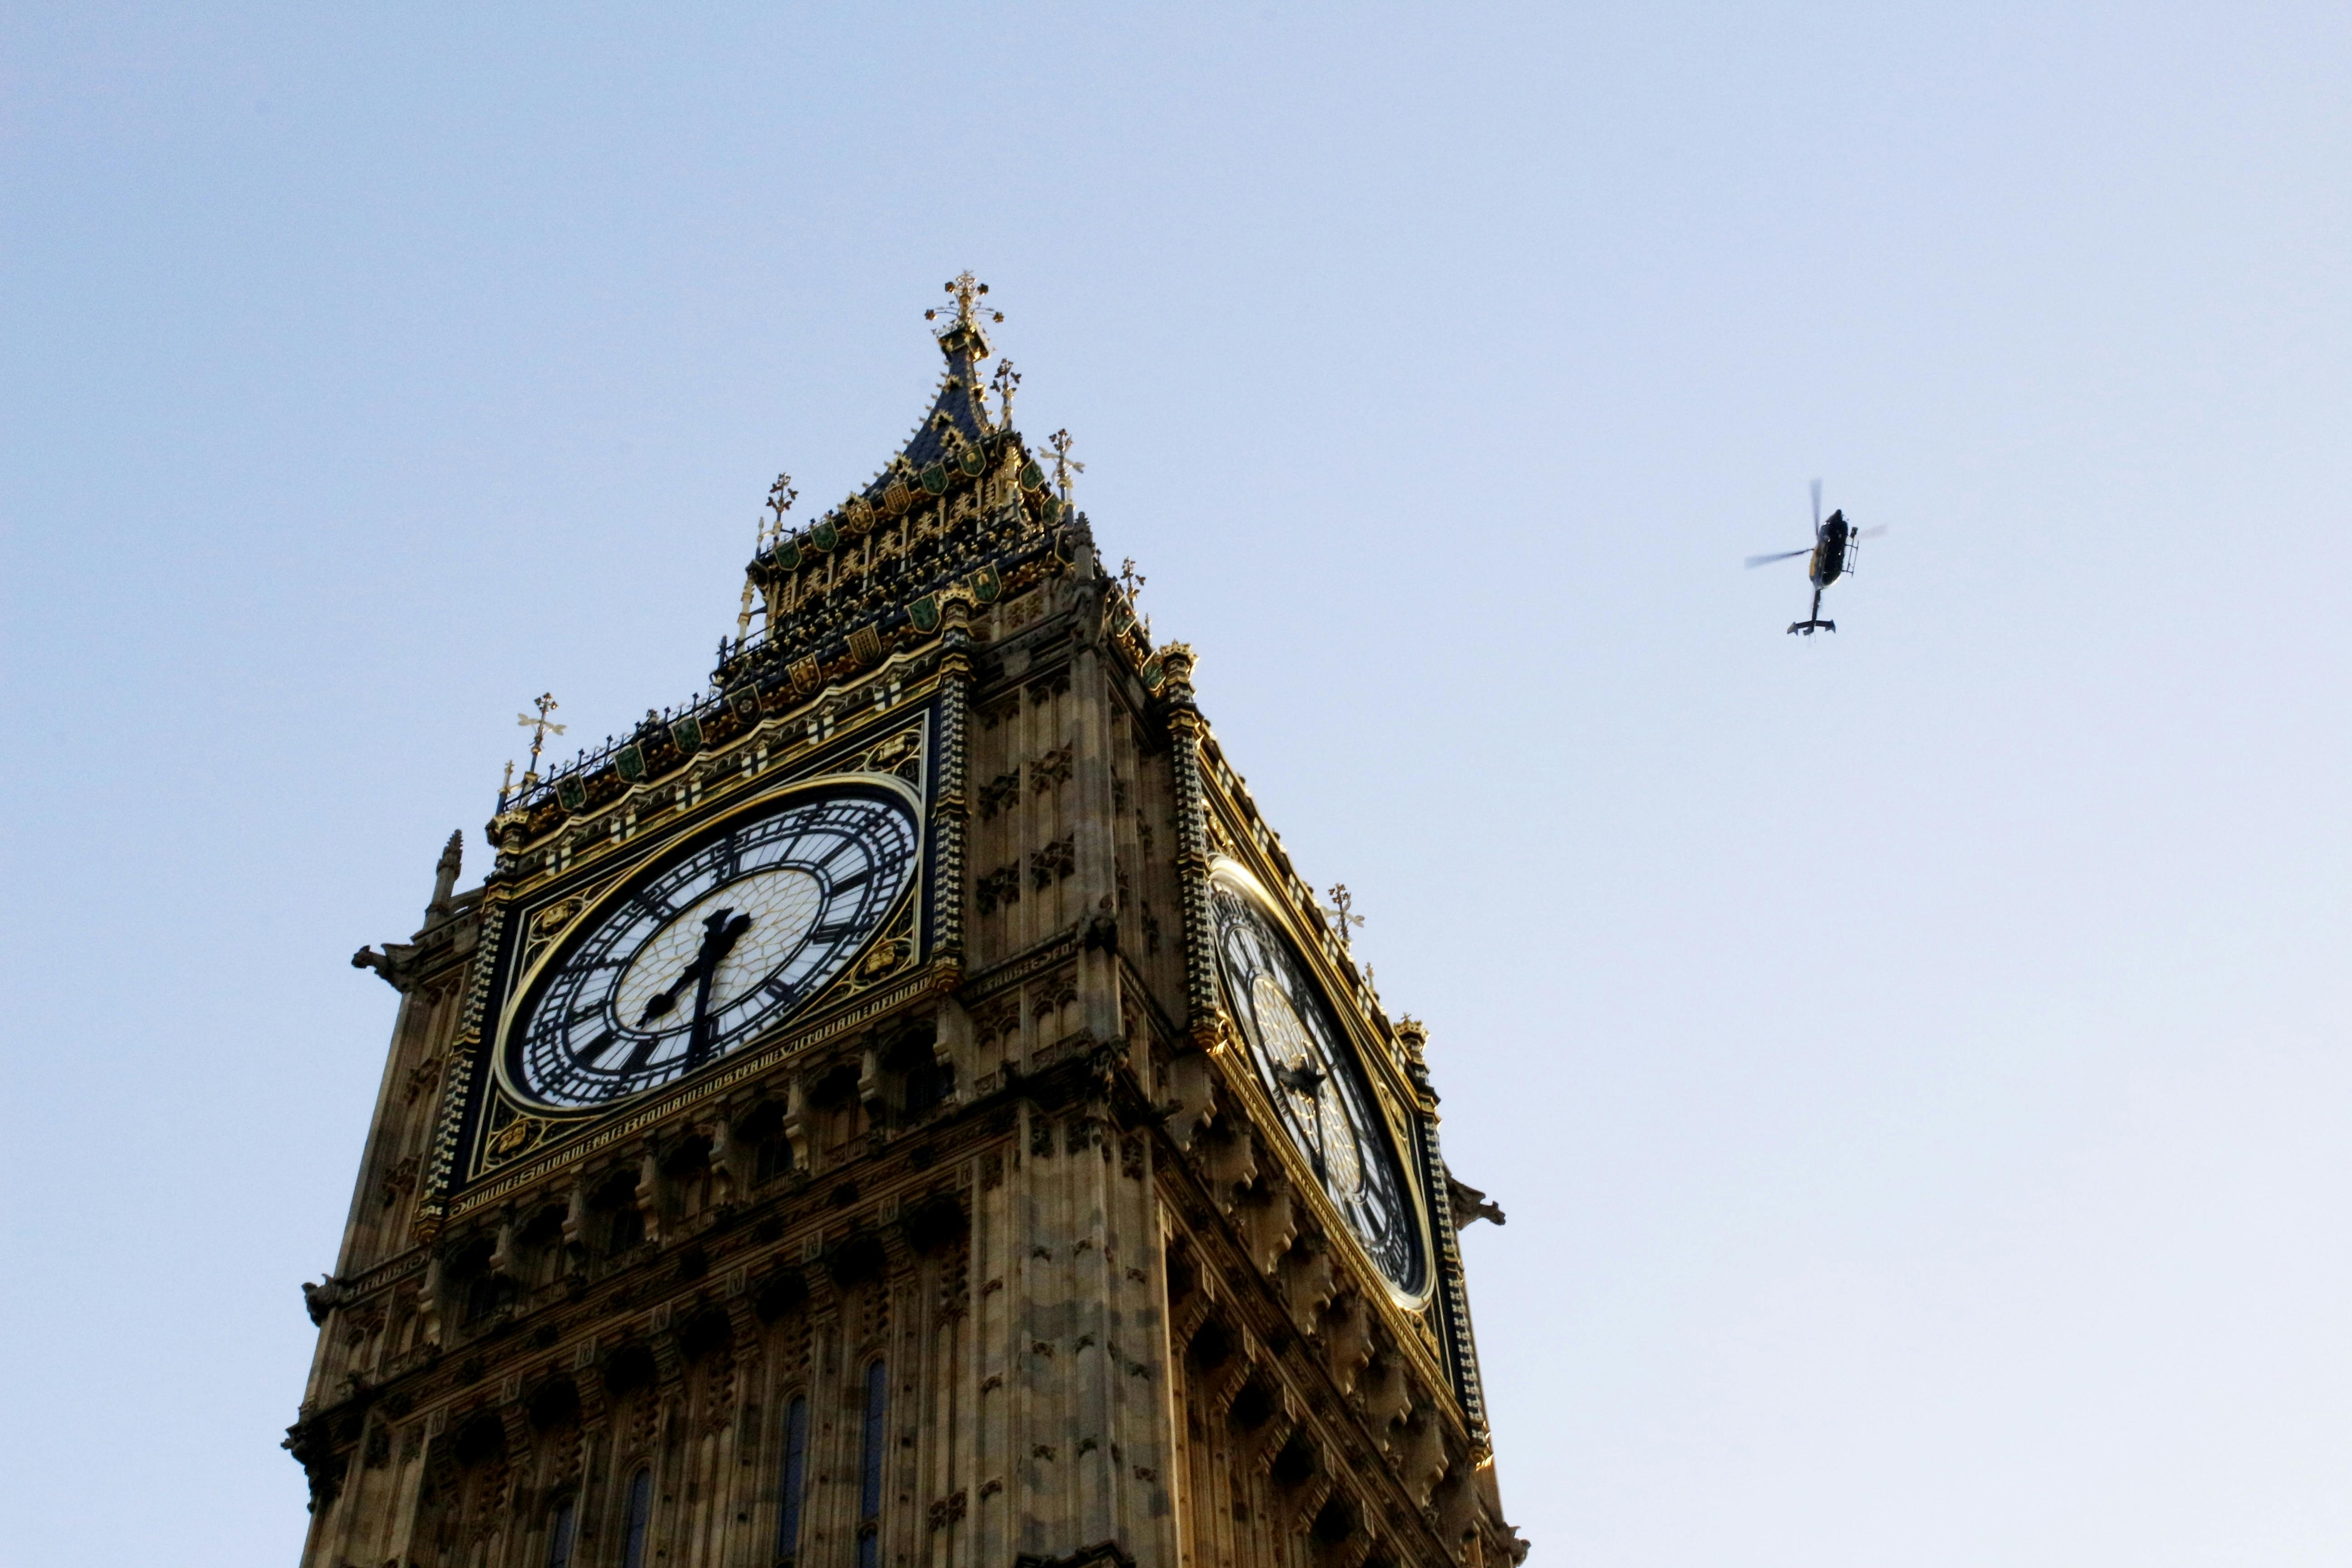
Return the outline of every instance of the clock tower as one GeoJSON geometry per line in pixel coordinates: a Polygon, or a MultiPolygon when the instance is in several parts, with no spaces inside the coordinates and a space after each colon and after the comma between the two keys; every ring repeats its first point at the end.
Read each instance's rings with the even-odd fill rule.
{"type": "Polygon", "coordinates": [[[1010,366],[982,386],[992,313],[967,273],[935,316],[945,372],[925,419],[874,480],[803,526],[783,479],[706,693],[500,795],[481,885],[460,890],[461,838],[446,847],[419,931],[354,958],[400,994],[389,1056],[334,1272],[303,1290],[320,1338],[289,1446],[310,1479],[309,1568],[1495,1568],[1527,1550],[1501,1512],[1455,1230],[1491,1207],[1446,1172],[1421,1025],[1387,1015],[1334,919],[1295,868],[1198,709],[1188,647],[1154,644],[1070,500],[1066,436],[1039,453],[1013,426],[1010,366]]]}

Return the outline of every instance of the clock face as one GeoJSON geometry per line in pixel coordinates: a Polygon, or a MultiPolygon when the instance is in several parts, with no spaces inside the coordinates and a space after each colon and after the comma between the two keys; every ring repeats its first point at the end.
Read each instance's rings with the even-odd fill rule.
{"type": "Polygon", "coordinates": [[[1372,1260],[1398,1290],[1418,1295],[1426,1277],[1402,1168],[1368,1082],[1325,998],[1251,893],[1231,877],[1220,876],[1212,887],[1220,973],[1228,1003],[1248,1044],[1256,1070],[1286,1129],[1372,1260]]]}
{"type": "Polygon", "coordinates": [[[507,1068],[513,1084],[542,1105],[574,1108],[605,1104],[676,1080],[782,1023],[841,973],[880,928],[914,877],[918,836],[915,810],[893,793],[864,789],[793,800],[766,813],[735,819],[722,832],[656,864],[598,910],[535,982],[510,1029],[507,1068]]]}

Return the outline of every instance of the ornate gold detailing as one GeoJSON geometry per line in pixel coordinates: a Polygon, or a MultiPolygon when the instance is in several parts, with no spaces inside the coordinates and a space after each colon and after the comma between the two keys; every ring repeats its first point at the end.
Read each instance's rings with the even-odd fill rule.
{"type": "Polygon", "coordinates": [[[540,783],[536,769],[547,734],[562,735],[567,727],[554,722],[548,716],[560,705],[551,693],[543,693],[534,700],[536,715],[518,714],[518,725],[533,731],[529,763],[523,776],[524,789],[529,790],[540,783]]]}
{"type": "Polygon", "coordinates": [[[857,961],[845,978],[840,995],[854,995],[893,979],[907,964],[914,954],[914,904],[910,900],[898,912],[864,957],[857,961]]]}
{"type": "Polygon", "coordinates": [[[1004,430],[1012,428],[1013,397],[1021,380],[1011,361],[1007,359],[1000,359],[991,382],[992,388],[998,394],[1001,405],[998,426],[1004,430]]]}
{"type": "MultiPolygon", "coordinates": [[[[978,318],[1002,324],[1004,318],[1002,312],[982,309],[975,311],[975,302],[989,292],[989,285],[979,281],[968,268],[943,285],[944,291],[955,300],[955,318],[941,333],[955,328],[974,326],[978,318]]],[[[937,308],[924,311],[925,321],[936,320],[941,312],[937,308]]]]}
{"type": "Polygon", "coordinates": [[[1047,439],[1055,453],[1055,480],[1060,498],[1066,505],[1069,502],[1072,491],[1072,474],[1084,472],[1086,465],[1069,458],[1068,453],[1075,440],[1065,427],[1057,430],[1047,439]]]}
{"type": "Polygon", "coordinates": [[[553,1123],[541,1118],[517,1114],[490,1135],[487,1146],[485,1164],[493,1167],[530,1151],[544,1136],[553,1123]]]}
{"type": "Polygon", "coordinates": [[[919,726],[910,726],[876,743],[848,764],[848,770],[891,774],[915,784],[920,784],[922,769],[923,732],[919,726]]]}

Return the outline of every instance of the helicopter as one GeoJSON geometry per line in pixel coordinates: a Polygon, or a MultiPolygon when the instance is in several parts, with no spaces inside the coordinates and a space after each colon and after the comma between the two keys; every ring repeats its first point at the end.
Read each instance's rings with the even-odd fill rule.
{"type": "Polygon", "coordinates": [[[1817,478],[1811,484],[1814,542],[1807,549],[1748,556],[1744,563],[1749,568],[1800,556],[1810,556],[1808,573],[1814,590],[1810,617],[1789,626],[1788,633],[1810,636],[1817,629],[1837,630],[1834,621],[1820,618],[1821,595],[1832,582],[1853,571],[1859,540],[1885,534],[1885,526],[1855,531],[1837,510],[1824,521],[1821,514],[1822,483],[1817,478]]]}

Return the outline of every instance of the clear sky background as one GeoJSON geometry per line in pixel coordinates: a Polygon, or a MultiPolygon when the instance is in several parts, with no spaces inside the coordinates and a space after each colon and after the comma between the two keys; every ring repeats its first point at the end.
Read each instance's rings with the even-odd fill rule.
{"type": "Polygon", "coordinates": [[[295,1286],[331,1266],[395,1003],[348,954],[414,929],[446,833],[467,828],[470,883],[519,709],[544,689],[590,742],[702,685],[777,470],[822,501],[867,479],[921,415],[939,365],[919,313],[965,266],[992,282],[1032,440],[1066,425],[1102,548],[1139,562],[1157,633],[1197,645],[1205,710],[1310,880],[1351,886],[1385,999],[1429,1021],[1451,1163],[1510,1213],[1465,1238],[1507,1505],[1545,1562],[1594,1568],[2062,1568],[2352,1562],[2352,1186],[2346,592],[2352,562],[2352,12],[2340,4],[958,7],[183,6],[0,5],[0,458],[9,794],[0,1150],[0,1465],[12,1563],[290,1563],[305,1526],[299,1469],[280,1451],[313,1342],[295,1286]],[[1804,544],[1811,478],[1861,523],[1891,525],[1829,599],[1836,637],[1785,637],[1806,599],[1800,563],[1743,572],[1746,553],[1804,544]]]}

